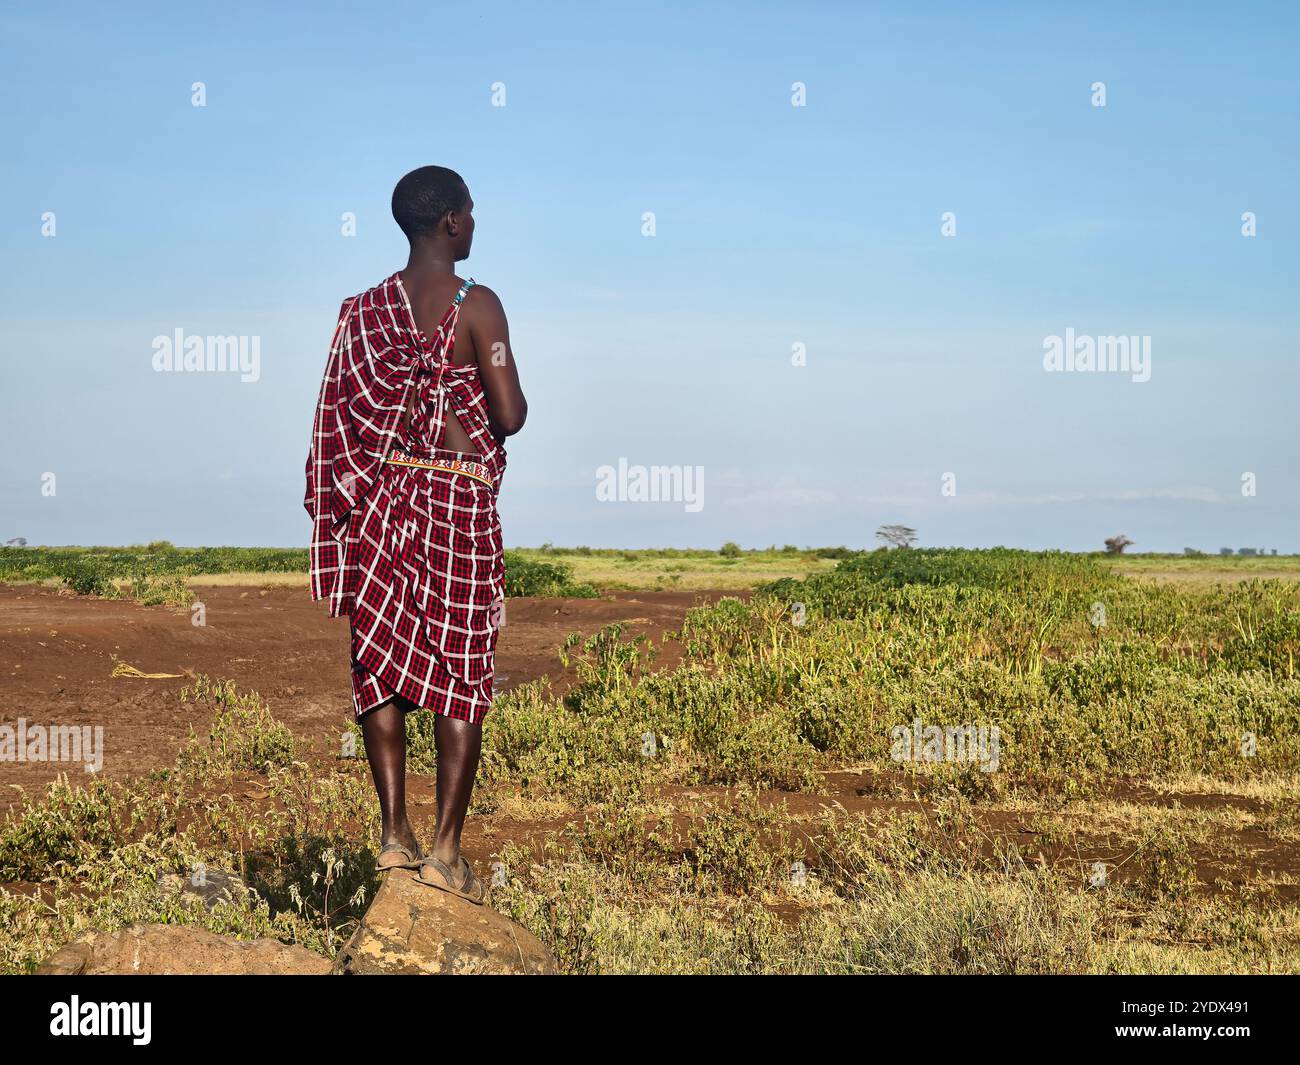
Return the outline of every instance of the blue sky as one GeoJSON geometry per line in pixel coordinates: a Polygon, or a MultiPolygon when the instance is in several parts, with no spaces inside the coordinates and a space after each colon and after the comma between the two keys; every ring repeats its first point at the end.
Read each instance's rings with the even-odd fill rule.
{"type": "Polygon", "coordinates": [[[455,167],[471,184],[479,228],[466,272],[494,288],[505,303],[531,413],[512,445],[501,503],[507,543],[636,547],[868,543],[883,522],[912,524],[924,543],[1092,549],[1124,532],[1144,551],[1249,546],[1300,551],[1296,421],[1300,148],[1300,16],[1292,4],[922,4],[442,5],[83,5],[9,4],[0,16],[0,82],[8,123],[0,151],[0,312],[4,319],[0,535],[44,543],[305,544],[302,471],[325,353],[340,301],[404,265],[406,246],[387,209],[396,178],[429,162],[455,167]],[[175,333],[259,337],[261,377],[154,372],[152,339],[175,333]],[[1151,377],[1044,371],[1043,339],[1065,333],[1151,337],[1151,377]],[[703,467],[704,505],[597,501],[598,467],[628,464],[703,467]],[[1255,212],[1258,236],[1240,235],[1244,211],[1255,212]],[[205,82],[207,106],[191,106],[191,84],[205,82]],[[807,85],[807,106],[791,106],[792,83],[807,85]],[[1106,83],[1106,107],[1092,106],[1092,83],[1106,83]],[[356,236],[340,234],[343,212],[356,214],[356,236]],[[641,235],[643,212],[655,212],[656,235],[641,235]],[[940,234],[944,212],[956,215],[956,236],[940,234]],[[43,213],[54,212],[56,236],[42,236],[43,213]]]}

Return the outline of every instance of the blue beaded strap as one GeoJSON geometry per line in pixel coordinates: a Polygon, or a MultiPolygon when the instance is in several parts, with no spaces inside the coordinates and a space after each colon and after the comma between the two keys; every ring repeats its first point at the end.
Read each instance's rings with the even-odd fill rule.
{"type": "Polygon", "coordinates": [[[453,301],[455,305],[459,305],[463,300],[470,288],[476,284],[474,279],[470,278],[462,285],[453,301]]]}

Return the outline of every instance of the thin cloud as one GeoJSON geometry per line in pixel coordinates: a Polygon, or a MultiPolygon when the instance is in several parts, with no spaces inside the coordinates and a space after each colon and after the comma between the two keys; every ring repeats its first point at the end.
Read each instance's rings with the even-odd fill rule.
{"type": "Polygon", "coordinates": [[[1026,494],[997,491],[959,492],[952,497],[908,495],[842,495],[826,489],[803,486],[791,481],[781,483],[726,498],[724,502],[730,505],[756,504],[761,505],[808,506],[835,504],[842,507],[883,506],[910,507],[938,507],[943,506],[994,507],[1054,506],[1093,502],[1135,502],[1162,501],[1189,502],[1221,505],[1230,501],[1214,489],[1202,486],[1193,486],[1147,489],[1128,489],[1094,492],[1061,492],[1026,494]]]}

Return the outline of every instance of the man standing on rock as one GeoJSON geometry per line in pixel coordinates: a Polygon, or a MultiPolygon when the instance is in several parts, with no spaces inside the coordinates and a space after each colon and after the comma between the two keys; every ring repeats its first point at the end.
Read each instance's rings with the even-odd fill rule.
{"type": "Polygon", "coordinates": [[[495,645],[504,606],[503,544],[496,500],[507,458],[502,441],[522,428],[527,413],[501,303],[491,289],[456,276],[455,264],[469,256],[475,225],[469,188],[453,170],[429,165],[405,175],[393,191],[392,212],[411,245],[407,267],[342,305],[320,393],[307,469],[306,507],[314,522],[311,556],[312,597],[329,601],[330,616],[350,616],[352,695],[381,807],[382,831],[378,869],[418,869],[418,881],[478,903],[484,892],[459,849],[479,758],[482,721],[492,703],[495,645]],[[432,846],[423,854],[408,820],[405,802],[406,713],[420,708],[434,711],[437,758],[437,820],[432,846]]]}

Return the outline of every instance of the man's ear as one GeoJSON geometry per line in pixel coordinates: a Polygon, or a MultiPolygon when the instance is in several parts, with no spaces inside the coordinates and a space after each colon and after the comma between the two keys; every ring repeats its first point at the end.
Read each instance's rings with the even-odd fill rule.
{"type": "Polygon", "coordinates": [[[456,212],[452,211],[447,214],[444,221],[448,235],[454,237],[458,234],[459,224],[456,212]]]}

